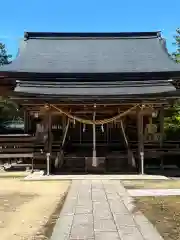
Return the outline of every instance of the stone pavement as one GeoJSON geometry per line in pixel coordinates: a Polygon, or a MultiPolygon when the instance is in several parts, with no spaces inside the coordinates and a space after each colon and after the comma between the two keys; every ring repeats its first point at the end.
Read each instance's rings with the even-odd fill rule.
{"type": "Polygon", "coordinates": [[[51,240],[113,240],[161,240],[163,239],[149,221],[139,212],[133,212],[134,209],[133,200],[129,195],[119,180],[101,180],[73,180],[72,185],[67,197],[59,218],[56,224],[52,235],[51,240]]]}
{"type": "Polygon", "coordinates": [[[130,196],[138,197],[145,196],[179,196],[180,194],[180,189],[133,189],[126,191],[128,192],[130,196]]]}

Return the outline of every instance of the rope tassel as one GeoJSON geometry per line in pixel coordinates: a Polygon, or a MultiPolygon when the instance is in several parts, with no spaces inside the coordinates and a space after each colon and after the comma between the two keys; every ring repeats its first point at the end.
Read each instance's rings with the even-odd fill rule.
{"type": "Polygon", "coordinates": [[[83,126],[83,132],[85,132],[86,128],[84,123],[83,126]]]}
{"type": "Polygon", "coordinates": [[[104,127],[105,126],[101,125],[101,129],[104,134],[104,127]]]}

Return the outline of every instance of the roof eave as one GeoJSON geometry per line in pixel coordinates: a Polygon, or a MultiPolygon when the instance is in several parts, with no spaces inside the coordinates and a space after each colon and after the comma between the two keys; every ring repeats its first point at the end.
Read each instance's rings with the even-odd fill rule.
{"type": "Polygon", "coordinates": [[[161,32],[159,31],[155,31],[153,32],[26,32],[24,33],[24,37],[27,41],[28,39],[41,38],[56,38],[73,37],[71,38],[78,37],[85,37],[83,38],[92,37],[112,37],[110,38],[119,37],[117,38],[126,37],[157,37],[161,36],[161,32]]]}
{"type": "Polygon", "coordinates": [[[112,80],[112,78],[115,80],[126,80],[141,79],[139,80],[154,78],[160,78],[160,79],[165,77],[169,79],[172,78],[180,78],[180,71],[174,71],[144,72],[121,72],[98,73],[50,73],[32,72],[28,72],[8,71],[0,71],[0,80],[1,78],[8,79],[8,78],[15,79],[26,79],[30,80],[31,79],[36,79],[44,81],[47,79],[47,80],[52,79],[57,79],[61,80],[62,78],[66,78],[67,82],[69,78],[69,80],[72,81],[72,79],[82,79],[84,80],[89,79],[94,80],[97,78],[100,80],[112,80]]]}

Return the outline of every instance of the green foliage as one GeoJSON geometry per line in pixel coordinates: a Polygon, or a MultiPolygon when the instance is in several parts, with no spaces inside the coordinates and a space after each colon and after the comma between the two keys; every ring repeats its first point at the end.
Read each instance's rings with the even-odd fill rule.
{"type": "Polygon", "coordinates": [[[176,52],[173,53],[173,58],[174,56],[175,61],[180,63],[180,29],[179,27],[176,31],[176,36],[174,36],[175,40],[175,43],[174,43],[176,46],[176,52]]]}
{"type": "Polygon", "coordinates": [[[5,120],[10,120],[15,118],[19,118],[18,117],[20,113],[18,107],[18,105],[14,102],[9,99],[6,99],[2,97],[0,97],[0,121],[5,120]]]}
{"type": "MultiPolygon", "coordinates": [[[[12,119],[17,116],[19,112],[18,110],[18,106],[12,101],[10,99],[6,99],[0,96],[0,121],[7,119],[12,119]]],[[[0,43],[0,65],[8,64],[10,63],[11,55],[7,54],[7,53],[6,49],[5,44],[0,43]]]]}
{"type": "Polygon", "coordinates": [[[172,129],[172,130],[174,129],[175,130],[179,128],[180,128],[180,101],[178,101],[180,100],[176,101],[174,105],[169,109],[168,108],[168,112],[170,116],[165,117],[165,129],[172,129]]]}
{"type": "MultiPolygon", "coordinates": [[[[180,100],[179,100],[175,102],[175,103],[168,111],[169,115],[165,117],[164,127],[167,138],[173,140],[179,140],[180,138],[180,100]]],[[[174,59],[177,63],[180,63],[180,29],[179,27],[176,31],[176,35],[174,36],[175,42],[173,43],[176,47],[176,50],[172,55],[174,59]]]]}
{"type": "Polygon", "coordinates": [[[12,56],[8,54],[7,53],[6,49],[5,44],[0,43],[0,65],[2,65],[10,63],[10,60],[12,56]]]}
{"type": "Polygon", "coordinates": [[[172,107],[169,108],[166,113],[168,116],[165,117],[164,122],[164,126],[166,138],[168,140],[179,140],[180,138],[180,100],[177,100],[172,107]]]}

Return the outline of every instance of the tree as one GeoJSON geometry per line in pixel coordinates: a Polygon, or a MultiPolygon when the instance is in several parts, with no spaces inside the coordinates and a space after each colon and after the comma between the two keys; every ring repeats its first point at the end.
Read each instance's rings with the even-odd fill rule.
{"type": "MultiPolygon", "coordinates": [[[[11,119],[17,115],[18,111],[18,106],[13,102],[9,99],[3,98],[1,95],[0,98],[0,121],[4,119],[11,119]]],[[[0,43],[0,66],[11,63],[10,62],[10,60],[12,56],[8,54],[6,49],[5,44],[1,43],[0,43]]]]}
{"type": "Polygon", "coordinates": [[[7,51],[5,45],[6,44],[0,43],[0,65],[2,65],[10,63],[10,60],[12,56],[8,54],[7,55],[7,51]]]}
{"type": "MultiPolygon", "coordinates": [[[[168,116],[165,117],[165,123],[164,125],[167,138],[179,140],[180,136],[180,100],[177,100],[170,108],[168,111],[168,116]]],[[[180,63],[180,29],[179,27],[176,31],[176,35],[174,36],[175,42],[172,44],[176,46],[176,50],[172,55],[173,59],[178,63],[180,63]]]]}
{"type": "Polygon", "coordinates": [[[180,29],[179,27],[176,31],[176,35],[174,37],[175,41],[174,45],[176,46],[176,50],[173,54],[173,58],[174,58],[176,62],[180,63],[180,29]]]}
{"type": "Polygon", "coordinates": [[[10,119],[17,118],[19,114],[19,112],[18,105],[14,102],[9,99],[4,98],[0,96],[0,122],[4,120],[8,120],[10,119]]]}

